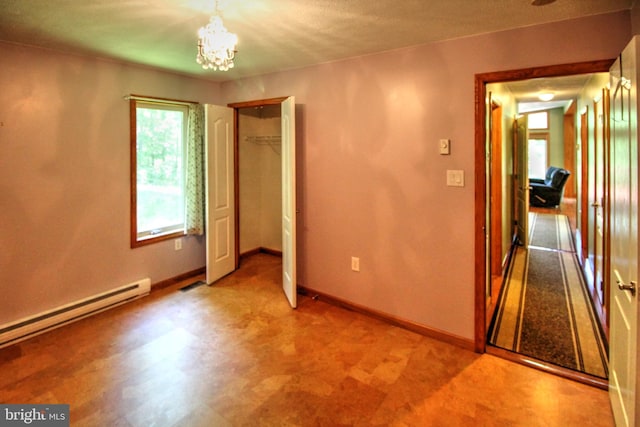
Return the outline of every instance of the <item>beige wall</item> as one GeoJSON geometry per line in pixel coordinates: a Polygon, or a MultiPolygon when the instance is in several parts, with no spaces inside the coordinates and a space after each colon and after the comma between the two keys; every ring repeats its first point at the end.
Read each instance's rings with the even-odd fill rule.
{"type": "Polygon", "coordinates": [[[298,128],[299,202],[298,231],[299,247],[305,248],[298,258],[301,284],[372,309],[471,340],[474,329],[474,126],[474,74],[478,73],[610,58],[615,58],[630,38],[629,12],[611,14],[430,44],[222,84],[223,99],[230,102],[294,95],[299,106],[298,128]],[[462,188],[446,186],[446,170],[464,170],[466,186],[462,188]],[[438,155],[438,139],[449,138],[453,148],[449,156],[438,155]],[[360,256],[360,273],[350,271],[350,256],[360,256]]]}

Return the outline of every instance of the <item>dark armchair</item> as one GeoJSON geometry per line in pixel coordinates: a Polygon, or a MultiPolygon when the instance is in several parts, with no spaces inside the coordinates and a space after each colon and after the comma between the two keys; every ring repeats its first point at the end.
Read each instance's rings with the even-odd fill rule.
{"type": "Polygon", "coordinates": [[[555,207],[559,205],[563,195],[565,185],[571,173],[565,169],[551,166],[547,171],[544,179],[529,179],[530,189],[529,201],[531,206],[544,207],[555,207]]]}

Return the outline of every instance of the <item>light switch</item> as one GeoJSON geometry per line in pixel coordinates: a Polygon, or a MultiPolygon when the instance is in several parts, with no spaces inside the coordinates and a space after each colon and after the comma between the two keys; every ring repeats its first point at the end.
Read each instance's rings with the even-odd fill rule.
{"type": "Polygon", "coordinates": [[[462,170],[447,170],[447,186],[451,186],[464,187],[464,171],[462,170]]]}
{"type": "Polygon", "coordinates": [[[439,144],[439,151],[441,155],[449,155],[450,153],[450,140],[446,139],[440,139],[439,144]]]}

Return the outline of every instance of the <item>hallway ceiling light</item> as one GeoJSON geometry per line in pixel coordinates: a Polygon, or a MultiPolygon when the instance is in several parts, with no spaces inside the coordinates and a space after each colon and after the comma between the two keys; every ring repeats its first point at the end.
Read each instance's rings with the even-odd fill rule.
{"type": "Polygon", "coordinates": [[[554,98],[554,94],[549,92],[545,92],[547,93],[540,93],[538,96],[538,98],[542,101],[547,102],[545,101],[550,101],[554,98]]]}
{"type": "Polygon", "coordinates": [[[209,23],[198,31],[198,48],[197,61],[205,69],[209,69],[226,71],[234,67],[234,59],[236,51],[236,45],[238,41],[237,35],[229,32],[223,24],[218,5],[216,0],[215,15],[212,16],[209,23]]]}

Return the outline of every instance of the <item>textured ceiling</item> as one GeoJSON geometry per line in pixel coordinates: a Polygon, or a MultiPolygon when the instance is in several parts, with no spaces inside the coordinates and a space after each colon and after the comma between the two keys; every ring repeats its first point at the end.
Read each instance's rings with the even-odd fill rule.
{"type": "Polygon", "coordinates": [[[238,34],[239,42],[235,68],[227,72],[204,70],[195,62],[197,29],[206,25],[215,8],[215,0],[1,0],[0,5],[0,40],[98,56],[150,66],[218,81],[230,80],[420,44],[615,11],[630,9],[634,0],[559,0],[547,6],[531,6],[531,0],[236,0],[218,0],[225,24],[229,30],[238,34]]]}

